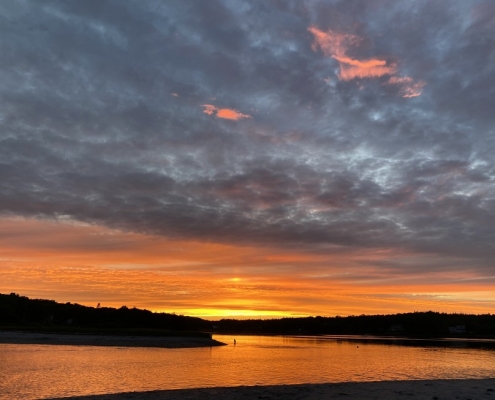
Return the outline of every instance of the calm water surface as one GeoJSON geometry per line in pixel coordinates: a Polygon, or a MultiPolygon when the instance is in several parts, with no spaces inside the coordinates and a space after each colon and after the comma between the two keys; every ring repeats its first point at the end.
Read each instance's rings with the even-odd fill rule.
{"type": "Polygon", "coordinates": [[[390,341],[384,344],[335,338],[236,336],[237,346],[232,345],[234,337],[218,335],[214,338],[230,345],[221,347],[189,349],[169,349],[0,344],[0,399],[35,399],[66,396],[149,390],[222,386],[282,384],[417,379],[494,378],[495,350],[464,347],[464,343],[440,343],[414,342],[415,346],[402,346],[390,341]]]}

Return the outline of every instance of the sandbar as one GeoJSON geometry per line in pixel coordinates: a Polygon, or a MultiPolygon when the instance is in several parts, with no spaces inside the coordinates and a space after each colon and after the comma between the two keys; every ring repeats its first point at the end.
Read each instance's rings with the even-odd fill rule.
{"type": "Polygon", "coordinates": [[[225,345],[225,344],[210,338],[181,336],[177,337],[171,336],[131,336],[109,335],[79,334],[36,333],[32,332],[4,331],[0,331],[0,343],[21,344],[70,345],[101,346],[136,347],[180,348],[208,347],[225,345]]]}
{"type": "Polygon", "coordinates": [[[388,400],[403,399],[426,400],[449,400],[453,399],[468,400],[495,399],[495,379],[469,379],[467,380],[424,380],[402,381],[355,382],[320,384],[310,384],[263,386],[218,387],[210,388],[169,390],[142,392],[132,392],[92,396],[70,397],[71,400],[197,400],[211,399],[220,400],[249,399],[280,400],[284,399],[307,400],[332,399],[361,400],[388,400]]]}

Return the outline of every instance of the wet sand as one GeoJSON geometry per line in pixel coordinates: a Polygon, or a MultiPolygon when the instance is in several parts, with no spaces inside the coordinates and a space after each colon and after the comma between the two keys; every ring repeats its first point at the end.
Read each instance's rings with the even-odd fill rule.
{"type": "Polygon", "coordinates": [[[220,400],[247,399],[281,400],[285,399],[306,400],[333,399],[362,400],[378,399],[383,400],[408,399],[421,400],[451,400],[455,399],[464,400],[478,400],[495,399],[495,379],[478,379],[476,380],[457,380],[401,381],[319,384],[286,385],[274,386],[248,386],[221,388],[188,389],[142,392],[133,392],[93,396],[71,397],[72,400],[195,400],[211,399],[220,400]]]}
{"type": "MultiPolygon", "coordinates": [[[[64,397],[63,399],[82,400],[198,400],[208,399],[215,400],[249,399],[280,400],[285,399],[308,400],[328,399],[369,400],[375,399],[386,400],[404,399],[425,400],[468,400],[495,399],[495,378],[491,379],[437,380],[362,382],[258,386],[219,387],[191,389],[160,390],[141,392],[131,392],[85,396],[64,397]]],[[[74,345],[177,348],[218,346],[224,344],[213,339],[189,337],[154,337],[54,334],[23,332],[0,331],[0,343],[27,344],[74,345]]]]}
{"type": "Polygon", "coordinates": [[[181,348],[208,347],[226,345],[213,339],[197,337],[170,337],[166,336],[158,337],[136,336],[101,335],[69,334],[36,333],[28,332],[0,331],[0,343],[21,344],[38,344],[61,345],[77,345],[100,346],[137,347],[181,348]]]}

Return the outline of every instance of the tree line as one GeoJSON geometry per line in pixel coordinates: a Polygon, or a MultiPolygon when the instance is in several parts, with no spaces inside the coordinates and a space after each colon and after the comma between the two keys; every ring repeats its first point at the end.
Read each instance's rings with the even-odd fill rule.
{"type": "Polygon", "coordinates": [[[375,335],[422,337],[444,337],[451,336],[474,337],[495,337],[495,314],[451,314],[428,311],[386,315],[365,315],[341,317],[322,317],[284,318],[263,320],[259,319],[240,320],[230,319],[223,319],[219,321],[210,321],[199,318],[127,307],[114,308],[108,307],[90,307],[72,303],[58,303],[52,300],[33,299],[13,293],[0,295],[0,329],[61,330],[71,331],[85,329],[107,331],[139,330],[146,334],[183,331],[248,334],[284,334],[375,335]]]}
{"type": "Polygon", "coordinates": [[[147,310],[123,306],[119,308],[103,307],[90,307],[72,303],[58,303],[52,300],[32,299],[12,293],[10,295],[0,294],[0,327],[21,328],[30,328],[44,330],[59,330],[73,331],[82,328],[104,331],[109,331],[127,330],[132,333],[131,329],[138,329],[142,332],[153,333],[154,330],[158,330],[162,333],[166,331],[203,331],[209,329],[209,322],[200,318],[178,315],[171,313],[155,313],[147,310]]]}

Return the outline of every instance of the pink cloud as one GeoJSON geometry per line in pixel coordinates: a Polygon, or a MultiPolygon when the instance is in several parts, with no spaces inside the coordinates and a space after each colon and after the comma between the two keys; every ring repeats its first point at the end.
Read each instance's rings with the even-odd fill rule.
{"type": "Polygon", "coordinates": [[[215,106],[208,104],[203,105],[201,106],[206,108],[202,111],[206,114],[209,115],[215,114],[213,113],[218,110],[215,106]]]}
{"type": "Polygon", "coordinates": [[[315,27],[309,27],[308,30],[315,36],[315,41],[312,45],[312,49],[317,52],[318,46],[324,54],[329,57],[342,57],[346,56],[347,48],[354,47],[363,39],[355,35],[338,32],[330,30],[326,32],[322,31],[315,27]]]}
{"type": "Polygon", "coordinates": [[[347,53],[350,48],[356,47],[363,39],[355,35],[328,30],[327,32],[322,31],[315,27],[311,27],[307,29],[314,35],[315,40],[312,47],[315,52],[319,47],[326,56],[336,59],[339,63],[340,67],[339,79],[344,80],[349,80],[357,78],[373,78],[385,75],[393,75],[396,71],[396,64],[391,64],[387,65],[387,60],[375,59],[360,60],[349,57],[347,53]]]}
{"type": "Polygon", "coordinates": [[[340,69],[339,78],[341,80],[347,81],[358,78],[366,78],[370,79],[385,76],[391,76],[387,83],[388,84],[400,86],[399,93],[402,97],[416,97],[420,95],[425,82],[421,81],[414,82],[411,77],[397,77],[397,65],[378,58],[364,59],[351,58],[348,54],[350,50],[358,46],[363,39],[356,35],[329,30],[325,32],[313,26],[308,28],[308,31],[312,33],[314,37],[314,41],[311,48],[315,51],[321,50],[325,56],[330,57],[338,61],[340,69]]]}
{"type": "Polygon", "coordinates": [[[357,78],[376,78],[381,76],[394,74],[396,71],[396,65],[394,64],[387,65],[387,61],[376,59],[372,59],[360,61],[351,59],[347,57],[338,57],[334,56],[333,58],[340,62],[340,71],[339,78],[343,80],[349,80],[357,78]]]}
{"type": "Polygon", "coordinates": [[[250,115],[244,114],[234,109],[224,108],[219,108],[213,105],[209,104],[205,104],[201,106],[204,107],[203,112],[208,115],[213,115],[215,114],[217,118],[232,120],[239,120],[248,118],[252,118],[250,115]]]}
{"type": "Polygon", "coordinates": [[[421,80],[416,82],[410,77],[406,76],[404,77],[392,76],[387,82],[387,84],[392,85],[398,86],[400,95],[405,98],[411,98],[416,97],[421,95],[422,90],[426,83],[421,80]]]}

